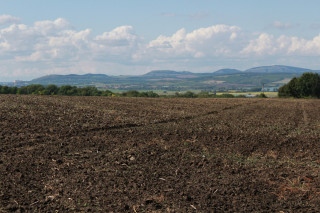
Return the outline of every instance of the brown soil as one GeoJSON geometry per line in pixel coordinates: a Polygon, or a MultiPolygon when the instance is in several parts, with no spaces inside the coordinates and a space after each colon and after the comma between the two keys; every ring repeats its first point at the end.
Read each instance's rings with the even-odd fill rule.
{"type": "Polygon", "coordinates": [[[320,212],[320,100],[258,99],[156,99],[134,98],[80,97],[20,96],[0,95],[0,212],[174,212],[320,212]]]}

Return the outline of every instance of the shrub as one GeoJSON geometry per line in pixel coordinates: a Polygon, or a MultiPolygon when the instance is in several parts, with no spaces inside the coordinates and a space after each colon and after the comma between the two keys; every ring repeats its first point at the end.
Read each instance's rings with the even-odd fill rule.
{"type": "Polygon", "coordinates": [[[267,97],[264,93],[260,93],[258,96],[258,98],[267,98],[267,97]]]}

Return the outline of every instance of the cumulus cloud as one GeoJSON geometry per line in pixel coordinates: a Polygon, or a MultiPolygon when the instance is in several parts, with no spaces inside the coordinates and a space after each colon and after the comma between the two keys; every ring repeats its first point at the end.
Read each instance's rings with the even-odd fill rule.
{"type": "Polygon", "coordinates": [[[95,60],[114,61],[120,62],[121,61],[124,63],[129,63],[132,59],[132,55],[140,48],[139,46],[142,40],[139,36],[137,36],[132,26],[121,26],[116,28],[109,32],[105,32],[101,35],[95,36],[91,43],[91,47],[92,55],[95,60]]]}
{"type": "Polygon", "coordinates": [[[71,24],[69,22],[62,18],[59,18],[53,21],[48,20],[42,21],[38,21],[34,23],[34,27],[33,27],[35,31],[39,32],[44,35],[54,34],[58,32],[64,30],[69,29],[71,28],[71,24]]]}
{"type": "Polygon", "coordinates": [[[38,39],[40,42],[33,46],[34,52],[29,55],[16,56],[16,61],[34,61],[32,62],[41,61],[60,60],[67,61],[78,60],[82,56],[83,58],[88,55],[89,48],[90,44],[89,38],[91,30],[87,29],[87,30],[76,32],[77,31],[67,30],[63,31],[54,36],[49,36],[45,38],[40,37],[40,39],[38,39]]]}
{"type": "Polygon", "coordinates": [[[283,46],[287,48],[287,52],[290,54],[296,54],[308,56],[309,55],[320,55],[320,33],[317,37],[316,35],[312,40],[307,40],[302,38],[294,37],[289,37],[283,36],[280,38],[279,39],[279,43],[283,45],[283,46]]]}
{"type": "Polygon", "coordinates": [[[146,54],[144,55],[155,55],[159,57],[174,57],[178,58],[185,57],[189,57],[200,58],[205,57],[227,55],[237,48],[237,45],[234,45],[237,38],[238,34],[241,30],[238,26],[219,25],[215,25],[210,27],[205,28],[201,28],[188,33],[184,28],[179,30],[171,36],[164,36],[162,35],[148,44],[145,50],[146,54]]]}
{"type": "Polygon", "coordinates": [[[40,61],[61,60],[68,61],[88,59],[91,60],[103,60],[111,62],[117,61],[119,63],[144,63],[147,61],[180,60],[204,59],[252,55],[264,56],[281,54],[285,55],[296,54],[316,55],[320,54],[320,34],[311,40],[297,37],[291,37],[283,35],[276,38],[273,34],[261,33],[257,35],[243,32],[238,26],[220,25],[215,25],[204,28],[196,29],[190,32],[183,28],[177,31],[170,36],[161,35],[157,38],[146,43],[140,36],[136,34],[132,26],[120,26],[108,32],[105,32],[100,35],[93,36],[90,29],[76,31],[68,21],[62,18],[59,18],[53,21],[49,20],[35,22],[32,27],[22,24],[14,24],[0,29],[0,60],[6,58],[11,58],[18,61],[29,61],[33,62],[40,61]]]}
{"type": "Polygon", "coordinates": [[[20,18],[4,14],[5,15],[1,15],[0,18],[0,25],[4,25],[13,23],[17,23],[20,22],[20,18]]]}
{"type": "Polygon", "coordinates": [[[60,18],[52,21],[48,20],[35,22],[33,26],[29,26],[21,24],[13,24],[5,28],[0,29],[0,56],[8,58],[9,57],[13,58],[18,61],[29,62],[59,60],[67,61],[98,58],[103,58],[104,60],[108,60],[107,56],[114,55],[124,58],[130,56],[130,51],[136,49],[138,44],[139,39],[132,26],[120,26],[109,32],[105,32],[101,35],[94,37],[91,34],[91,30],[87,29],[80,31],[75,31],[70,23],[64,19],[60,18]]]}
{"type": "Polygon", "coordinates": [[[58,53],[66,50],[70,51],[65,47],[75,47],[78,41],[75,36],[82,33],[69,30],[70,24],[63,19],[58,19],[54,21],[47,21],[35,22],[33,26],[29,26],[21,24],[13,24],[7,27],[0,30],[0,44],[6,48],[0,48],[0,55],[5,55],[14,58],[18,61],[37,61],[47,59],[49,60],[57,57],[58,53]],[[66,44],[64,49],[62,50],[57,43],[62,41],[66,44]]]}
{"type": "Polygon", "coordinates": [[[137,48],[138,43],[140,39],[135,33],[135,32],[132,26],[121,26],[116,28],[109,32],[105,32],[101,35],[96,36],[93,41],[94,51],[96,51],[102,54],[111,54],[118,55],[126,53],[130,53],[135,49],[137,48]]]}
{"type": "Polygon", "coordinates": [[[77,73],[94,72],[121,73],[128,69],[127,73],[133,70],[138,73],[142,69],[144,73],[150,69],[172,69],[189,70],[189,69],[210,71],[213,62],[218,67],[228,66],[229,63],[236,64],[243,64],[245,60],[254,63],[258,60],[266,61],[270,59],[274,65],[279,58],[284,65],[286,60],[301,57],[316,58],[320,56],[320,34],[308,39],[300,37],[283,35],[279,36],[264,32],[258,33],[250,33],[237,26],[223,25],[215,25],[190,31],[183,28],[170,35],[161,35],[154,39],[147,41],[137,34],[132,26],[120,26],[110,31],[93,36],[91,29],[77,30],[66,20],[62,18],[54,20],[37,21],[32,25],[28,25],[17,23],[18,19],[11,21],[11,25],[3,25],[0,29],[0,77],[9,75],[13,69],[16,76],[24,74],[29,76],[36,75],[58,73],[77,73]]]}
{"type": "Polygon", "coordinates": [[[4,49],[0,49],[0,55],[3,54],[9,55],[18,54],[25,54],[33,51],[33,46],[36,45],[38,38],[39,38],[36,32],[31,28],[26,25],[20,24],[13,24],[6,28],[0,30],[0,43],[5,43],[6,48],[4,49]]]}
{"type": "Polygon", "coordinates": [[[272,35],[264,33],[261,33],[258,38],[250,40],[249,44],[240,52],[243,54],[253,54],[261,56],[266,56],[270,55],[279,56],[290,56],[294,55],[307,56],[320,56],[320,34],[316,36],[311,40],[306,39],[297,37],[291,37],[283,35],[277,38],[272,35]]]}
{"type": "Polygon", "coordinates": [[[265,55],[265,54],[269,55],[274,54],[274,53],[277,49],[277,47],[275,45],[274,37],[275,36],[264,33],[261,33],[258,38],[255,39],[250,41],[248,45],[240,52],[243,53],[255,53],[259,55],[265,55]]]}
{"type": "Polygon", "coordinates": [[[94,39],[97,41],[108,46],[129,46],[133,44],[134,44],[137,39],[137,36],[136,36],[132,26],[122,26],[116,28],[110,32],[106,32],[101,35],[98,36],[94,39]]]}

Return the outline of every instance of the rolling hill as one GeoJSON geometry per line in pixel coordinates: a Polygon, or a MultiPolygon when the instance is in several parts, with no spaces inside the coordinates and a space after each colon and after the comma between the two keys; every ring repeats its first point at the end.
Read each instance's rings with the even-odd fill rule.
{"type": "Polygon", "coordinates": [[[242,71],[235,69],[222,69],[215,72],[207,73],[196,73],[187,71],[159,70],[154,70],[143,75],[127,76],[111,76],[103,74],[92,74],[78,75],[74,74],[68,75],[51,75],[45,76],[29,81],[28,84],[39,84],[46,85],[50,84],[63,85],[88,86],[94,86],[107,89],[118,89],[127,90],[131,89],[144,90],[209,90],[248,89],[257,87],[261,87],[262,83],[269,87],[279,87],[292,78],[300,76],[304,72],[320,72],[318,71],[296,67],[278,65],[273,66],[267,66],[257,67],[242,71]]]}
{"type": "Polygon", "coordinates": [[[279,65],[276,65],[272,66],[264,66],[252,68],[245,71],[245,72],[256,73],[297,73],[312,72],[312,70],[308,69],[295,67],[279,65]]]}

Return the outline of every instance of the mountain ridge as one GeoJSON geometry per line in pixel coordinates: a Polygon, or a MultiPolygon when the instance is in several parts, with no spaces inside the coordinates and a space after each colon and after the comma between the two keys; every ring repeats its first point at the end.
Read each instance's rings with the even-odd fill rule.
{"type": "MultiPolygon", "coordinates": [[[[141,75],[129,75],[134,77],[141,76],[152,76],[175,75],[202,75],[206,74],[207,75],[212,74],[216,75],[217,74],[228,74],[251,73],[292,73],[315,72],[320,72],[320,71],[297,67],[281,65],[273,65],[271,66],[265,66],[255,67],[242,71],[237,69],[225,68],[212,72],[207,72],[201,73],[186,71],[164,70],[151,70],[151,71],[141,75]]],[[[61,74],[56,74],[48,75],[33,79],[30,81],[35,81],[40,79],[44,79],[48,77],[74,77],[78,78],[87,77],[121,77],[119,76],[112,76],[104,74],[98,74],[88,73],[83,75],[79,74],[69,74],[65,75],[61,74]]],[[[123,76],[130,76],[128,75],[120,75],[123,76]]]]}
{"type": "Polygon", "coordinates": [[[307,72],[311,72],[314,70],[303,68],[290,66],[278,65],[275,65],[271,66],[264,66],[256,67],[245,70],[245,72],[252,72],[267,73],[271,73],[284,72],[282,73],[291,72],[300,73],[307,72]]]}
{"type": "Polygon", "coordinates": [[[46,85],[50,84],[63,85],[88,86],[94,86],[107,89],[123,89],[127,90],[131,89],[144,90],[198,90],[217,89],[221,88],[228,89],[241,89],[246,88],[261,87],[262,82],[267,86],[277,88],[284,84],[294,77],[297,77],[305,72],[315,72],[320,73],[320,71],[307,69],[303,68],[280,65],[275,65],[271,66],[254,67],[243,71],[235,69],[221,69],[214,72],[198,73],[187,71],[161,70],[153,70],[145,74],[139,75],[128,75],[112,76],[104,74],[88,74],[80,75],[76,74],[62,75],[49,75],[40,77],[27,82],[29,84],[39,84],[46,85]]]}

